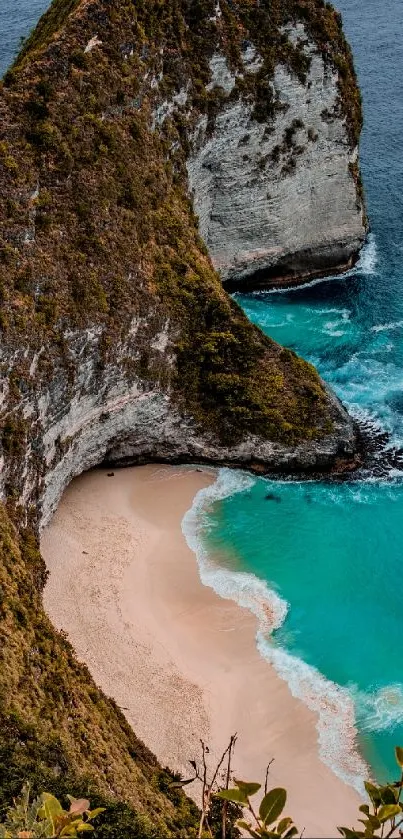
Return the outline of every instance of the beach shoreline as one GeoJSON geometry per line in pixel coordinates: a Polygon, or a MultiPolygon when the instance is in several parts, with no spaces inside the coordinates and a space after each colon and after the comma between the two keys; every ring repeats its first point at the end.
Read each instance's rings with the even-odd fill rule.
{"type": "Polygon", "coordinates": [[[50,574],[44,593],[45,608],[56,627],[66,631],[79,659],[85,662],[96,682],[122,709],[136,733],[156,755],[162,764],[189,776],[189,760],[200,757],[200,737],[209,745],[212,764],[224,749],[232,733],[238,734],[233,767],[237,776],[250,781],[264,781],[266,766],[273,757],[268,784],[286,787],[288,793],[287,812],[308,837],[336,837],[336,824],[354,824],[360,799],[356,792],[337,778],[319,758],[315,714],[291,694],[287,685],[260,655],[256,646],[257,618],[232,600],[224,600],[201,582],[195,556],[187,544],[180,525],[198,491],[215,482],[215,470],[153,465],[114,471],[113,476],[102,468],[78,477],[67,490],[54,517],[42,534],[41,547],[50,574]]]}

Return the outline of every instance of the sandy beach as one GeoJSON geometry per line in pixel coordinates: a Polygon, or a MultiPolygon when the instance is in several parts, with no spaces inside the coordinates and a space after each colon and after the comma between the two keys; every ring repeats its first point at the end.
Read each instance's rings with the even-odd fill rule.
{"type": "Polygon", "coordinates": [[[292,816],[306,837],[337,837],[336,824],[353,825],[360,800],[354,790],[338,779],[319,759],[315,715],[289,692],[287,685],[260,656],[255,645],[256,617],[231,601],[224,600],[200,582],[197,563],[182,534],[180,522],[198,490],[215,480],[212,472],[155,465],[115,471],[111,478],[105,469],[85,474],[69,486],[53,519],[42,535],[41,546],[50,574],[44,595],[45,608],[56,626],[66,632],[80,660],[85,661],[98,685],[119,704],[139,737],[153,750],[162,764],[189,775],[188,760],[200,756],[199,739],[203,738],[211,748],[212,758],[222,752],[232,732],[239,733],[234,762],[235,774],[247,780],[263,780],[267,763],[274,758],[270,771],[270,786],[285,786],[288,791],[287,814],[292,816]]]}

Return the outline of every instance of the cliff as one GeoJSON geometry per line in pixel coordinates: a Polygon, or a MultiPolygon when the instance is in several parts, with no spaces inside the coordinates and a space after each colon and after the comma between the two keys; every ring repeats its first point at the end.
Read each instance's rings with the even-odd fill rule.
{"type": "Polygon", "coordinates": [[[214,264],[228,288],[233,290],[296,284],[315,276],[343,271],[352,266],[365,237],[365,217],[357,170],[358,149],[356,132],[350,128],[341,104],[340,73],[313,39],[305,24],[284,25],[281,30],[286,47],[294,49],[298,57],[298,70],[281,61],[276,62],[270,82],[261,40],[247,41],[241,54],[242,69],[231,71],[225,56],[217,51],[210,60],[212,90],[220,88],[223,104],[211,128],[206,115],[199,117],[192,135],[192,149],[188,164],[189,181],[202,234],[214,264]],[[263,73],[268,101],[258,105],[254,96],[244,96],[244,85],[259,86],[263,73]]]}
{"type": "MultiPolygon", "coordinates": [[[[261,334],[226,293],[211,260],[229,283],[305,274],[349,264],[363,239],[364,231],[356,148],[361,122],[360,101],[350,56],[337,14],[320,0],[236,0],[170,0],[55,0],[4,80],[0,98],[0,218],[1,500],[29,545],[55,508],[64,488],[75,475],[103,461],[126,464],[151,460],[200,460],[244,466],[261,471],[327,469],[355,452],[354,430],[347,414],[310,365],[261,334]]],[[[19,784],[23,767],[34,766],[43,742],[57,723],[65,762],[79,778],[93,766],[98,789],[125,797],[138,804],[137,781],[132,791],[126,770],[132,742],[117,712],[97,692],[50,626],[31,635],[25,627],[43,618],[38,600],[43,568],[32,546],[33,557],[10,564],[10,586],[19,567],[27,604],[13,678],[13,689],[3,701],[4,719],[14,720],[6,755],[19,784]],[[110,717],[111,739],[98,748],[84,732],[92,710],[102,727],[110,717]],[[18,706],[18,691],[40,672],[41,698],[18,706]],[[51,660],[64,664],[60,695],[45,706],[53,678],[51,660]],[[27,725],[35,742],[25,764],[20,756],[27,725]],[[104,772],[112,752],[116,777],[123,771],[120,785],[104,772]],[[74,745],[77,735],[87,757],[82,767],[74,745]],[[71,688],[81,678],[86,701],[71,688]],[[32,652],[38,648],[45,657],[41,666],[32,652]],[[37,736],[31,725],[41,717],[37,736]]],[[[7,628],[4,661],[9,659],[13,636],[7,628]]],[[[52,774],[52,765],[46,748],[39,758],[52,774]]],[[[4,518],[5,540],[18,539],[4,518]]],[[[146,758],[152,777],[156,766],[146,758]]]]}

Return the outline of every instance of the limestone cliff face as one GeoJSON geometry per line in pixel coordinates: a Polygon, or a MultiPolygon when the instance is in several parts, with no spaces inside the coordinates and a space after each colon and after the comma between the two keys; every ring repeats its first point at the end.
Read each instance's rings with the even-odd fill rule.
{"type": "Polygon", "coordinates": [[[174,0],[170,3],[111,0],[55,0],[5,81],[0,100],[0,137],[1,451],[0,495],[24,518],[38,524],[47,521],[70,479],[101,461],[124,463],[155,459],[205,460],[265,470],[329,469],[339,457],[352,457],[356,440],[350,419],[310,366],[261,334],[224,291],[210,259],[227,282],[310,273],[347,264],[364,238],[356,149],[361,121],[360,103],[350,55],[337,14],[319,0],[288,0],[279,5],[251,0],[174,0]]]}
{"type": "Polygon", "coordinates": [[[254,117],[254,103],[244,101],[236,92],[237,81],[248,75],[258,73],[264,62],[253,45],[248,43],[243,53],[244,69],[237,74],[230,71],[225,56],[217,52],[211,59],[211,87],[224,91],[222,106],[212,131],[208,131],[208,117],[202,116],[198,121],[192,137],[192,150],[188,162],[189,181],[201,232],[217,270],[229,288],[267,287],[278,284],[296,284],[309,277],[350,267],[364,241],[365,231],[364,208],[353,175],[357,164],[358,148],[351,143],[345,117],[341,109],[338,71],[327,63],[301,23],[284,29],[285,36],[300,47],[310,64],[305,79],[300,79],[281,63],[276,65],[271,83],[272,95],[278,106],[271,120],[261,122],[254,117]]]}

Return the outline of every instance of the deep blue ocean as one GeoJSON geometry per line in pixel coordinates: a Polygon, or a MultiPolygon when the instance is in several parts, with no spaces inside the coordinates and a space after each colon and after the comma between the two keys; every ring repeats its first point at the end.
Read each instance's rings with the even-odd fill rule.
{"type": "MultiPolygon", "coordinates": [[[[202,579],[225,596],[233,596],[256,612],[261,622],[257,640],[262,654],[271,661],[294,693],[318,712],[318,739],[322,757],[340,775],[357,786],[366,769],[363,758],[380,779],[394,774],[393,745],[403,742],[403,713],[402,576],[403,474],[393,469],[382,480],[375,478],[340,484],[321,482],[269,482],[222,470],[216,486],[198,496],[184,523],[185,534],[198,553],[202,579]],[[221,569],[214,562],[220,556],[221,569]]],[[[313,362],[355,416],[389,432],[395,445],[403,447],[403,18],[400,0],[337,0],[354,54],[364,102],[365,125],[361,145],[361,164],[372,231],[358,266],[348,275],[291,292],[237,297],[249,317],[271,336],[313,362]]],[[[47,0],[0,0],[0,76],[14,58],[21,36],[26,36],[48,4],[47,0]]]]}

